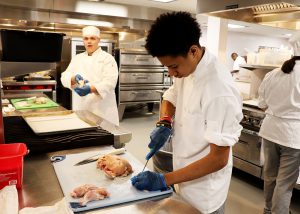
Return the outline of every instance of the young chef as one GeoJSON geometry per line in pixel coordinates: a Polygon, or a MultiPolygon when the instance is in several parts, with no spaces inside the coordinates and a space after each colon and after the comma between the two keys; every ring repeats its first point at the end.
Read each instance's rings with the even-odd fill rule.
{"type": "Polygon", "coordinates": [[[132,178],[132,183],[138,190],[163,190],[174,184],[178,184],[180,195],[187,201],[203,213],[223,213],[230,182],[232,169],[232,147],[238,140],[242,128],[240,124],[242,117],[242,104],[239,92],[235,87],[230,73],[205,47],[201,47],[199,43],[201,32],[199,24],[189,13],[183,12],[165,13],[157,18],[151,28],[146,41],[146,48],[152,56],[157,57],[162,64],[167,67],[170,75],[174,77],[174,83],[164,94],[161,109],[161,118],[155,130],[151,133],[150,152],[145,159],[149,159],[163,145],[170,135],[172,126],[174,132],[172,137],[173,155],[173,172],[163,174],[145,171],[132,178]],[[174,116],[175,120],[171,121],[174,116]]]}
{"type": "Polygon", "coordinates": [[[114,57],[106,52],[101,50],[101,47],[98,45],[100,41],[100,30],[93,26],[89,26],[82,29],[83,40],[86,51],[77,55],[72,58],[71,62],[65,72],[62,73],[61,81],[64,86],[76,92],[75,96],[80,96],[77,106],[79,110],[88,110],[115,125],[119,125],[118,113],[116,101],[115,89],[118,77],[118,68],[114,57]]]}
{"type": "Polygon", "coordinates": [[[263,139],[264,163],[264,185],[265,205],[264,214],[288,214],[293,190],[299,175],[300,157],[300,79],[300,33],[296,33],[289,41],[293,47],[294,51],[294,56],[289,60],[284,63],[282,67],[267,73],[259,88],[259,107],[265,109],[266,115],[261,126],[259,134],[263,139]]]}

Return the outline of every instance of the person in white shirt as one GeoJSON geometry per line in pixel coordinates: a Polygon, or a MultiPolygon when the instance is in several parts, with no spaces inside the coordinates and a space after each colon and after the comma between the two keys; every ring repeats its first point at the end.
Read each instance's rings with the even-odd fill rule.
{"type": "Polygon", "coordinates": [[[88,110],[114,125],[119,125],[119,121],[115,90],[118,78],[118,69],[117,64],[113,56],[106,52],[101,50],[101,47],[98,45],[100,41],[100,31],[97,27],[91,26],[86,26],[82,31],[83,40],[86,51],[73,57],[66,71],[62,73],[61,80],[63,86],[76,92],[75,96],[79,96],[75,99],[80,101],[77,104],[76,109],[81,110],[88,110]]]}
{"type": "Polygon", "coordinates": [[[259,107],[265,110],[266,115],[261,126],[259,134],[263,139],[263,147],[265,163],[263,168],[264,176],[264,187],[265,203],[264,214],[288,214],[293,190],[299,175],[300,157],[300,35],[299,33],[290,38],[290,42],[294,48],[294,56],[283,64],[281,68],[276,69],[266,74],[259,88],[259,107]]]}
{"type": "Polygon", "coordinates": [[[233,64],[233,68],[231,72],[232,76],[233,75],[239,72],[240,68],[241,63],[242,64],[246,64],[245,58],[240,56],[236,53],[235,52],[231,54],[231,58],[232,58],[234,62],[233,64]]]}
{"type": "Polygon", "coordinates": [[[232,172],[232,146],[238,141],[242,128],[240,124],[242,117],[242,101],[238,91],[228,70],[218,62],[217,58],[204,47],[200,46],[199,41],[201,34],[200,26],[194,18],[188,12],[173,12],[163,14],[156,19],[149,32],[146,42],[146,48],[151,55],[158,58],[161,63],[168,68],[169,75],[174,77],[174,84],[164,93],[160,111],[162,118],[157,122],[156,127],[150,136],[151,140],[149,145],[150,151],[146,158],[148,160],[160,149],[170,136],[173,128],[172,140],[173,152],[173,165],[174,171],[164,174],[147,171],[140,173],[132,178],[132,183],[137,189],[153,191],[167,189],[169,185],[178,184],[180,196],[203,213],[223,214],[232,172]]]}

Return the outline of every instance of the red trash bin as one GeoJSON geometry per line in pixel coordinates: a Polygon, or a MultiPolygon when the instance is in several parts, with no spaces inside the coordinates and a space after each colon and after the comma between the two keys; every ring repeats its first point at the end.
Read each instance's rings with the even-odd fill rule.
{"type": "Polygon", "coordinates": [[[8,185],[16,185],[17,189],[22,187],[23,179],[23,167],[24,157],[28,152],[26,145],[27,144],[21,143],[14,143],[10,144],[0,144],[0,189],[8,185]]]}

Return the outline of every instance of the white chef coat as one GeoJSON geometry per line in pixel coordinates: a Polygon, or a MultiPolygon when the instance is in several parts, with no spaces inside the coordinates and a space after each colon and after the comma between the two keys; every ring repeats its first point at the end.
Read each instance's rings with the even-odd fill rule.
{"type": "MultiPolygon", "coordinates": [[[[174,133],[172,138],[173,152],[173,164],[174,170],[182,168],[202,158],[208,154],[210,150],[210,142],[219,146],[232,146],[238,141],[242,128],[240,124],[242,117],[242,101],[238,90],[235,88],[234,83],[229,71],[225,67],[218,63],[216,57],[206,50],[204,55],[193,73],[187,77],[183,78],[175,78],[174,83],[163,95],[164,100],[168,100],[176,107],[174,127],[174,133]]],[[[232,152],[230,148],[230,154],[228,164],[222,169],[218,171],[197,179],[179,184],[179,191],[182,197],[203,213],[210,213],[220,208],[226,199],[230,183],[232,168],[232,152]]]]}
{"type": "Polygon", "coordinates": [[[237,56],[237,57],[234,62],[233,65],[233,70],[240,70],[240,67],[238,67],[242,64],[246,64],[246,62],[244,58],[240,56],[237,56]]]}
{"type": "Polygon", "coordinates": [[[81,53],[73,57],[66,71],[62,73],[61,80],[62,84],[67,88],[71,89],[71,79],[73,75],[80,74],[85,79],[89,81],[91,85],[95,87],[100,95],[93,93],[81,97],[76,92],[75,95],[77,100],[81,100],[76,104],[78,105],[76,109],[81,110],[87,110],[93,113],[115,125],[119,125],[118,111],[116,102],[115,89],[117,83],[118,75],[118,68],[115,60],[113,56],[104,51],[102,51],[100,47],[90,56],[85,52],[81,53]]]}
{"type": "Polygon", "coordinates": [[[293,71],[289,74],[283,73],[279,68],[267,73],[259,88],[259,101],[258,106],[261,108],[267,108],[265,117],[260,129],[259,135],[264,138],[275,143],[292,148],[300,149],[300,78],[300,61],[296,61],[293,71]]]}

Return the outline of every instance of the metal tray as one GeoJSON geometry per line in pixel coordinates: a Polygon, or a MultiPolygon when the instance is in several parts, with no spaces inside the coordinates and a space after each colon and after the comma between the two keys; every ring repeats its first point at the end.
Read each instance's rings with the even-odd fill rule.
{"type": "Polygon", "coordinates": [[[35,134],[40,135],[49,135],[70,132],[74,132],[90,130],[96,129],[98,128],[97,124],[87,119],[80,116],[75,112],[71,111],[65,111],[61,112],[53,112],[46,114],[42,115],[38,114],[27,115],[23,117],[27,124],[28,124],[35,134]]]}

